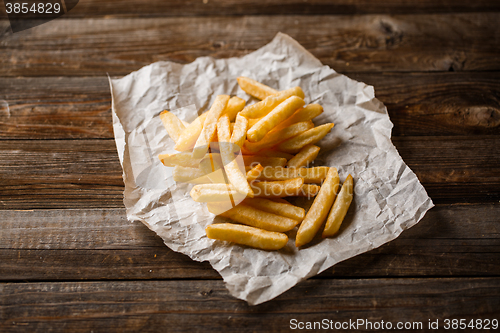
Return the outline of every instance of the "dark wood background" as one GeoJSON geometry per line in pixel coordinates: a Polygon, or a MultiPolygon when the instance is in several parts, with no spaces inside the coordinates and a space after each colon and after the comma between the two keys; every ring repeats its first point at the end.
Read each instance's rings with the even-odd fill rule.
{"type": "Polygon", "coordinates": [[[255,0],[123,1],[82,0],[69,14],[46,24],[13,35],[3,7],[0,19],[0,332],[221,331],[290,331],[290,320],[306,321],[364,319],[375,321],[418,321],[427,324],[438,319],[442,330],[445,319],[500,319],[500,27],[500,2],[496,0],[359,0],[259,1],[255,0]],[[200,56],[227,57],[244,55],[268,43],[279,30],[290,35],[326,64],[354,79],[374,85],[377,97],[387,106],[394,125],[393,141],[405,161],[416,173],[436,205],[420,223],[386,245],[337,265],[318,276],[302,283],[272,301],[253,307],[230,296],[217,272],[207,263],[198,263],[168,249],[156,235],[141,224],[127,222],[122,201],[123,182],[112,130],[109,89],[106,74],[118,78],[155,61],[166,60],[187,63],[200,56]]]}

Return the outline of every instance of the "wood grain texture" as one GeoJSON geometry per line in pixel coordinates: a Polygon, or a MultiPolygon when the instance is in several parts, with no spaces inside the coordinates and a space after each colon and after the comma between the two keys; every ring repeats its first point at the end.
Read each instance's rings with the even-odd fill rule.
{"type": "MultiPolygon", "coordinates": [[[[140,222],[127,222],[124,209],[3,211],[0,218],[0,281],[57,281],[91,279],[97,280],[164,279],[220,279],[219,275],[207,262],[199,263],[166,247],[161,239],[140,222]]],[[[395,240],[378,248],[338,264],[321,274],[320,278],[344,277],[465,276],[500,276],[500,227],[497,222],[500,211],[500,204],[483,205],[440,205],[430,210],[419,224],[404,232],[395,240]]]]}
{"type": "MultiPolygon", "coordinates": [[[[393,135],[397,136],[442,135],[483,135],[498,134],[500,127],[500,72],[454,73],[349,73],[349,77],[374,86],[376,95],[387,107],[391,120],[394,124],[393,135]]],[[[4,102],[0,106],[0,139],[80,139],[113,138],[111,115],[111,100],[107,77],[17,77],[0,79],[0,97],[4,102]]]]}
{"type": "MultiPolygon", "coordinates": [[[[164,331],[168,327],[168,332],[194,332],[202,330],[209,332],[233,331],[244,332],[266,331],[271,332],[290,332],[290,319],[301,321],[326,321],[340,322],[361,319],[376,321],[392,322],[395,328],[398,322],[413,321],[428,325],[429,320],[439,319],[442,330],[445,318],[463,318],[467,320],[481,318],[498,318],[500,306],[500,278],[445,278],[441,279],[391,279],[313,280],[302,283],[268,303],[253,307],[231,297],[221,281],[155,281],[42,283],[0,284],[0,329],[4,332],[16,332],[20,329],[25,331],[80,332],[164,331]]],[[[420,331],[425,331],[425,326],[420,326],[420,331]]]]}
{"type": "Polygon", "coordinates": [[[201,56],[211,56],[220,58],[244,55],[268,43],[279,31],[289,34],[325,64],[340,72],[357,71],[394,71],[398,72],[419,71],[447,71],[500,70],[500,29],[497,24],[500,13],[479,13],[431,15],[419,15],[307,16],[271,16],[152,18],[120,19],[115,18],[83,19],[61,19],[15,34],[9,34],[8,21],[0,21],[0,31],[4,31],[0,45],[0,76],[48,76],[123,75],[159,60],[168,60],[188,63],[201,56]]]}
{"type": "MultiPolygon", "coordinates": [[[[123,186],[122,173],[117,154],[114,140],[5,140],[0,142],[0,169],[2,190],[0,194],[0,209],[84,208],[104,208],[123,207],[122,196],[123,186]]],[[[407,165],[415,172],[435,203],[492,202],[498,202],[500,198],[500,137],[493,136],[452,137],[394,137],[393,142],[407,165]]]]}

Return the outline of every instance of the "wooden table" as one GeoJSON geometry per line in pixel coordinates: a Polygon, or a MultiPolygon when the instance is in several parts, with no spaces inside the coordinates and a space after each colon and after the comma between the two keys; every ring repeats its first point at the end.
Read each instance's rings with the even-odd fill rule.
{"type": "Polygon", "coordinates": [[[468,326],[472,319],[500,319],[500,27],[500,3],[496,0],[426,0],[378,1],[359,0],[259,1],[255,0],[125,1],[82,0],[69,14],[52,22],[12,35],[4,12],[0,21],[0,332],[212,331],[217,332],[290,331],[294,323],[328,320],[338,324],[361,319],[379,323],[422,323],[424,331],[435,320],[445,332],[446,320],[465,319],[468,326]],[[393,140],[403,159],[416,173],[436,205],[419,224],[386,245],[346,261],[299,285],[272,301],[253,307],[230,296],[218,274],[206,263],[198,263],[165,247],[160,238],[140,223],[127,222],[123,204],[121,169],[113,137],[109,89],[106,74],[118,78],[159,59],[187,63],[200,56],[227,57],[244,55],[268,43],[279,30],[290,35],[327,65],[355,79],[374,85],[377,97],[387,106],[394,125],[393,140]]]}

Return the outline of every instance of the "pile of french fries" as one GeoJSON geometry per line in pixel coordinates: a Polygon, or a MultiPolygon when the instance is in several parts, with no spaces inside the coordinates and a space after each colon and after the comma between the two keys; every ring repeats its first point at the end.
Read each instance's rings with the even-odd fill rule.
{"type": "Polygon", "coordinates": [[[265,250],[277,250],[283,248],[288,242],[287,232],[298,226],[295,241],[297,248],[310,243],[323,226],[322,237],[330,237],[337,233],[353,198],[353,178],[349,174],[340,189],[337,168],[323,166],[309,167],[319,154],[320,147],[314,145],[334,127],[333,122],[317,126],[311,120],[323,112],[322,106],[317,104],[305,105],[303,91],[299,86],[279,91],[246,77],[239,77],[237,81],[241,89],[261,101],[247,106],[243,98],[218,95],[210,109],[189,124],[180,120],[172,113],[166,110],[161,113],[160,117],[169,135],[175,142],[176,154],[160,154],[159,158],[166,167],[173,167],[174,181],[195,184],[189,194],[195,202],[205,202],[210,212],[229,219],[237,223],[217,223],[206,226],[206,233],[209,238],[245,245],[265,250]],[[282,198],[297,196],[315,198],[306,214],[305,209],[291,204],[282,198]]]}

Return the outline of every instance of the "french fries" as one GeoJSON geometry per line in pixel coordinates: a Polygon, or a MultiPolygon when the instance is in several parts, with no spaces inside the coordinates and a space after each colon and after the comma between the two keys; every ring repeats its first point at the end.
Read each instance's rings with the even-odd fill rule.
{"type": "Polygon", "coordinates": [[[299,248],[311,242],[323,225],[322,238],[329,237],[337,233],[353,198],[353,177],[348,176],[336,200],[336,195],[339,184],[339,176],[336,168],[325,166],[308,167],[317,157],[321,148],[317,143],[333,128],[333,122],[317,126],[311,120],[323,112],[323,107],[318,104],[305,105],[304,93],[299,86],[279,91],[246,77],[238,77],[238,83],[241,89],[261,101],[245,107],[245,100],[235,96],[221,95],[217,96],[209,111],[201,115],[190,124],[182,122],[172,112],[162,111],[160,117],[169,135],[174,141],[179,154],[160,154],[159,158],[166,167],[173,167],[172,176],[174,181],[194,184],[189,194],[195,202],[205,203],[211,213],[230,219],[235,223],[212,224],[206,227],[207,237],[266,250],[282,249],[288,242],[288,236],[282,232],[289,232],[300,224],[295,239],[295,245],[299,248]],[[307,214],[304,208],[293,205],[286,201],[285,197],[301,197],[314,198],[307,214]]]}
{"type": "Polygon", "coordinates": [[[215,100],[207,114],[206,118],[203,124],[203,128],[195,144],[193,151],[193,158],[202,158],[206,153],[208,149],[209,145],[213,140],[216,134],[217,126],[217,122],[219,118],[222,114],[226,107],[230,97],[227,95],[218,95],[215,100]]]}
{"type": "Polygon", "coordinates": [[[217,224],[212,224],[207,226],[205,230],[208,238],[213,239],[232,242],[238,244],[245,245],[264,250],[278,250],[284,247],[288,241],[288,236],[283,233],[267,231],[261,229],[243,225],[238,225],[230,223],[221,223],[217,224]]]}
{"type": "Polygon", "coordinates": [[[285,197],[293,195],[298,192],[303,184],[303,178],[295,178],[289,180],[266,182],[268,181],[258,182],[252,182],[251,186],[253,190],[255,197],[285,197]]]}
{"type": "Polygon", "coordinates": [[[300,247],[310,242],[314,237],[327,217],[330,208],[335,200],[336,192],[336,188],[338,187],[339,179],[338,173],[336,168],[330,168],[327,177],[314,201],[307,214],[300,226],[296,236],[296,246],[300,247]]]}
{"type": "Polygon", "coordinates": [[[243,155],[243,159],[245,166],[250,166],[252,167],[257,164],[261,164],[263,167],[280,166],[284,166],[287,162],[286,158],[276,157],[272,157],[253,155],[243,155]]]}
{"type": "Polygon", "coordinates": [[[193,159],[191,153],[183,152],[175,154],[160,154],[159,157],[160,160],[165,166],[170,167],[174,167],[178,165],[181,166],[193,168],[197,168],[201,160],[197,159],[193,159]]]}
{"type": "Polygon", "coordinates": [[[268,149],[276,145],[281,142],[298,135],[314,127],[313,121],[306,121],[302,122],[296,123],[290,126],[277,131],[272,131],[266,134],[263,139],[258,142],[253,143],[245,140],[244,146],[245,150],[251,153],[259,152],[264,149],[268,149]]]}
{"type": "MultiPolygon", "coordinates": [[[[269,231],[285,232],[294,228],[300,221],[296,219],[293,219],[281,216],[261,210],[255,208],[244,203],[242,203],[218,215],[228,218],[240,223],[269,231]]],[[[211,211],[212,204],[208,203],[207,206],[209,211],[211,211]]]]}
{"type": "Polygon", "coordinates": [[[237,81],[241,89],[250,95],[258,99],[262,100],[269,96],[276,94],[278,91],[272,88],[261,83],[246,77],[237,77],[237,81]]]}
{"type": "Polygon", "coordinates": [[[247,133],[248,141],[253,142],[257,142],[263,139],[266,134],[281,122],[287,118],[299,108],[305,104],[304,100],[296,96],[292,96],[287,99],[281,103],[249,129],[247,133]]]}
{"type": "Polygon", "coordinates": [[[203,125],[207,115],[207,113],[204,113],[198,117],[188,126],[185,129],[180,135],[177,141],[175,146],[175,150],[180,151],[185,151],[189,150],[193,148],[203,128],[203,125]]]}
{"type": "Polygon", "coordinates": [[[320,148],[320,147],[311,144],[305,146],[292,158],[287,162],[287,167],[292,168],[299,168],[307,166],[310,163],[315,160],[318,154],[319,154],[320,148]]]}
{"type": "Polygon", "coordinates": [[[299,168],[270,167],[263,169],[258,179],[261,180],[272,181],[276,181],[296,178],[298,177],[303,179],[305,183],[321,183],[327,176],[329,168],[327,167],[300,168],[299,168]]]}
{"type": "Polygon", "coordinates": [[[311,129],[304,132],[294,137],[283,142],[277,146],[279,150],[290,153],[296,153],[300,151],[303,147],[309,144],[314,144],[320,140],[333,128],[334,124],[332,123],[328,123],[311,129]]]}
{"type": "Polygon", "coordinates": [[[263,100],[257,103],[247,106],[241,111],[241,115],[247,118],[260,118],[265,116],[281,103],[290,97],[296,96],[302,99],[304,98],[304,93],[300,87],[295,87],[280,92],[276,94],[267,97],[263,100]]]}
{"type": "Polygon", "coordinates": [[[248,183],[249,182],[251,182],[257,179],[260,175],[263,169],[264,169],[261,164],[257,164],[257,165],[248,171],[246,175],[248,183]]]}
{"type": "Polygon", "coordinates": [[[185,126],[183,122],[179,119],[172,113],[166,110],[165,110],[160,113],[160,118],[163,124],[169,135],[173,140],[176,144],[182,132],[185,128],[185,126]]]}
{"type": "Polygon", "coordinates": [[[248,120],[244,117],[240,115],[239,114],[236,118],[236,122],[235,122],[233,131],[232,132],[230,142],[240,147],[241,148],[242,147],[245,140],[248,126],[248,120]]]}
{"type": "Polygon", "coordinates": [[[305,215],[305,211],[303,208],[292,205],[284,200],[280,201],[270,200],[262,198],[249,198],[244,200],[244,204],[266,212],[289,218],[299,221],[302,221],[305,215]]]}
{"type": "Polygon", "coordinates": [[[344,182],[340,191],[328,216],[326,224],[322,234],[323,238],[327,237],[331,237],[337,233],[353,199],[353,177],[349,174],[344,182]]]}
{"type": "MultiPolygon", "coordinates": [[[[235,145],[230,142],[229,127],[229,118],[226,116],[222,116],[217,123],[217,130],[220,147],[220,152],[225,171],[227,175],[229,182],[235,187],[237,191],[246,196],[253,197],[253,192],[246,178],[246,176],[240,168],[234,155],[232,146],[235,145]]],[[[245,168],[242,164],[241,168],[245,168]]]]}
{"type": "Polygon", "coordinates": [[[201,170],[197,168],[192,168],[180,166],[175,166],[172,174],[174,181],[179,182],[185,183],[200,184],[207,184],[212,183],[211,179],[201,170]]]}
{"type": "Polygon", "coordinates": [[[224,115],[228,116],[229,119],[232,123],[236,118],[238,114],[244,107],[246,103],[245,100],[242,99],[236,96],[230,98],[224,111],[223,114],[224,115]]]}

